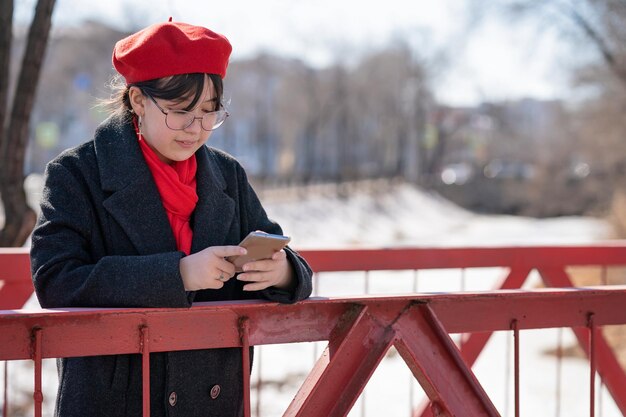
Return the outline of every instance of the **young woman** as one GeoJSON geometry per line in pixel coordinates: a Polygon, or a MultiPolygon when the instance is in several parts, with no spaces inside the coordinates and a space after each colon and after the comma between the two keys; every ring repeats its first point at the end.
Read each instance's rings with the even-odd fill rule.
{"type": "MultiPolygon", "coordinates": [[[[237,245],[250,231],[259,230],[282,235],[282,229],[268,218],[240,165],[231,156],[205,145],[210,136],[229,116],[222,102],[223,87],[231,46],[226,38],[206,28],[171,21],[147,27],[115,44],[112,63],[125,81],[116,97],[117,110],[98,128],[92,141],[66,151],[47,165],[41,217],[33,234],[31,256],[33,279],[41,307],[190,307],[192,302],[261,298],[288,303],[309,297],[311,290],[311,270],[305,261],[288,247],[266,260],[247,263],[239,275],[225,258],[246,252],[237,245]]],[[[151,416],[239,416],[242,408],[242,368],[240,348],[151,354],[151,416]]],[[[60,382],[56,410],[58,417],[141,416],[141,358],[139,354],[59,359],[60,382]]]]}

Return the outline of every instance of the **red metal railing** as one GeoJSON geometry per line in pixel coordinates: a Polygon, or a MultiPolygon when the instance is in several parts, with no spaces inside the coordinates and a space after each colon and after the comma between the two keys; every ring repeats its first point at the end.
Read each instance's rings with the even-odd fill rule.
{"type": "MultiPolygon", "coordinates": [[[[328,340],[329,344],[286,412],[286,416],[338,416],[347,414],[387,350],[394,345],[433,403],[424,413],[471,416],[499,415],[469,368],[493,331],[512,330],[515,335],[516,392],[515,411],[519,416],[519,331],[525,329],[560,327],[571,327],[590,358],[590,415],[594,415],[596,370],[624,415],[626,408],[626,376],[598,328],[605,325],[626,323],[626,286],[597,288],[518,291],[503,290],[481,293],[421,294],[379,297],[351,297],[339,299],[314,299],[293,305],[248,302],[201,304],[189,310],[165,309],[80,309],[37,312],[17,311],[0,311],[0,360],[31,359],[35,361],[35,395],[36,415],[41,415],[41,358],[129,353],[142,353],[147,364],[150,352],[328,340]],[[447,333],[472,333],[458,350],[447,333]],[[218,323],[220,330],[198,334],[197,326],[205,322],[218,323]],[[282,332],[287,320],[291,332],[282,332]]],[[[302,252],[316,271],[382,270],[485,267],[500,266],[510,269],[500,288],[520,288],[531,269],[536,269],[551,286],[572,286],[565,267],[576,265],[598,265],[603,267],[626,264],[626,245],[613,244],[581,247],[354,250],[302,252]]],[[[27,261],[26,252],[18,250],[7,256],[0,255],[0,280],[6,265],[27,261]]],[[[0,290],[0,304],[8,293],[5,285],[0,290]]],[[[149,367],[145,366],[144,381],[149,382],[149,367]]],[[[249,397],[246,397],[246,414],[250,414],[249,397]]],[[[244,392],[250,392],[248,380],[244,392]]]]}
{"type": "Polygon", "coordinates": [[[21,248],[0,248],[0,309],[17,309],[22,308],[33,292],[33,287],[31,279],[29,254],[28,250],[21,248]]]}
{"type": "MultiPolygon", "coordinates": [[[[314,299],[294,305],[279,305],[271,303],[205,303],[189,310],[169,309],[125,309],[113,310],[91,309],[40,312],[8,311],[0,313],[0,358],[4,360],[31,359],[35,362],[35,387],[41,387],[41,358],[136,353],[143,354],[147,362],[147,352],[154,352],[206,348],[241,347],[248,343],[252,345],[328,340],[329,345],[287,410],[285,416],[342,416],[347,414],[378,364],[390,346],[394,345],[430,398],[444,415],[485,416],[498,414],[446,332],[468,332],[555,327],[595,328],[605,325],[626,323],[626,287],[533,291],[501,291],[490,293],[447,294],[386,297],[354,297],[339,299],[314,299]],[[197,332],[211,322],[212,332],[197,332]],[[542,314],[528,313],[541,310],[542,314]]],[[[41,391],[35,389],[36,415],[41,415],[41,391]]],[[[147,365],[144,382],[148,382],[147,365]]],[[[590,338],[592,347],[597,336],[590,338]]]]}

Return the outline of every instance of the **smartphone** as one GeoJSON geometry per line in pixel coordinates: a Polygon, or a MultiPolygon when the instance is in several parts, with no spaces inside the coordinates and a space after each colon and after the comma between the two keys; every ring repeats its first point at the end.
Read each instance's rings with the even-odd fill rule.
{"type": "Polygon", "coordinates": [[[237,272],[242,272],[242,267],[245,263],[258,260],[271,258],[273,254],[284,248],[290,241],[290,237],[281,235],[271,234],[261,231],[252,231],[238,245],[247,249],[247,254],[228,257],[225,259],[234,264],[237,272]]]}

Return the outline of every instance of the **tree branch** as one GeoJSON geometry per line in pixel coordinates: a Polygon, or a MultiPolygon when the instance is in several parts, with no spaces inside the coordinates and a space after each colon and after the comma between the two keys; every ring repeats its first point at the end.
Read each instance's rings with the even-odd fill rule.
{"type": "Polygon", "coordinates": [[[564,12],[585,34],[597,47],[604,60],[611,70],[622,82],[626,83],[626,71],[621,67],[617,57],[610,48],[607,41],[602,36],[591,24],[584,16],[571,6],[569,6],[569,10],[564,12]]]}
{"type": "Polygon", "coordinates": [[[4,127],[8,104],[8,92],[12,34],[13,0],[0,0],[0,155],[4,155],[2,151],[5,140],[4,127]]]}
{"type": "Polygon", "coordinates": [[[51,18],[55,0],[39,0],[36,7],[35,14],[29,30],[28,39],[14,98],[8,127],[6,152],[3,156],[3,160],[7,163],[5,177],[15,180],[22,178],[24,155],[28,139],[29,116],[33,108],[36,90],[47,45],[49,33],[51,28],[51,18]]]}
{"type": "Polygon", "coordinates": [[[4,139],[4,144],[0,158],[2,162],[2,175],[0,179],[0,194],[2,198],[6,216],[4,228],[0,232],[0,246],[19,246],[23,245],[35,224],[36,216],[33,210],[28,206],[23,185],[24,181],[24,167],[25,153],[29,136],[28,132],[30,117],[33,108],[35,95],[51,27],[52,16],[55,0],[39,0],[37,4],[34,17],[29,30],[27,43],[11,110],[11,114],[4,139]]]}

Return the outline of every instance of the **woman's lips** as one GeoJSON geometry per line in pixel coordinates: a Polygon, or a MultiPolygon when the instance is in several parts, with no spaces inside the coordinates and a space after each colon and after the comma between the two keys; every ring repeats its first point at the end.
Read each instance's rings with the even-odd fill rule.
{"type": "Polygon", "coordinates": [[[196,146],[198,142],[199,141],[193,140],[186,141],[180,140],[179,140],[174,141],[182,147],[187,148],[192,148],[196,146]]]}

